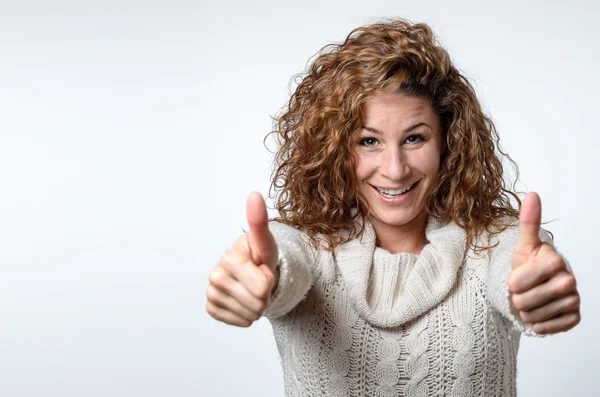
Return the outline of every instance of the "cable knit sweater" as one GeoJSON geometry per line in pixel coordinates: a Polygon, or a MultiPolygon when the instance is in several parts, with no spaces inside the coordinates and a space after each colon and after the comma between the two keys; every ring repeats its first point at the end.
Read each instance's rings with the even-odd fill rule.
{"type": "MultiPolygon", "coordinates": [[[[419,255],[407,253],[392,254],[376,245],[375,233],[368,222],[362,236],[337,247],[333,252],[311,248],[306,235],[292,227],[274,222],[269,227],[275,237],[279,251],[280,282],[265,312],[271,322],[282,362],[286,396],[516,396],[516,357],[521,333],[534,334],[530,327],[518,319],[510,303],[507,281],[511,268],[511,256],[518,237],[518,227],[511,227],[498,235],[487,238],[486,242],[500,242],[487,256],[466,249],[466,233],[454,223],[442,223],[430,218],[426,230],[428,243],[419,255]]],[[[551,242],[548,233],[541,232],[542,241],[551,242]]]]}

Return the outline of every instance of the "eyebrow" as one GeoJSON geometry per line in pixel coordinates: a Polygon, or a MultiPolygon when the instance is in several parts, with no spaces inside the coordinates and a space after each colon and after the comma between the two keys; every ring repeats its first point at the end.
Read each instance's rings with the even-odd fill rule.
{"type": "MultiPolygon", "coordinates": [[[[431,126],[428,124],[424,122],[420,122],[404,130],[404,133],[409,133],[418,128],[422,126],[426,126],[430,128],[431,130],[431,126]]],[[[383,133],[379,130],[375,128],[366,126],[363,126],[363,129],[376,134],[381,134],[383,133]]]]}

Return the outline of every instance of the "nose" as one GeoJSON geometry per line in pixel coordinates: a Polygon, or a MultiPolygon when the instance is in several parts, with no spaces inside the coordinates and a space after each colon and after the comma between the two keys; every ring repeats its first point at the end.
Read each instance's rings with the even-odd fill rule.
{"type": "Polygon", "coordinates": [[[409,170],[406,155],[400,147],[387,147],[381,154],[381,158],[379,170],[381,174],[391,180],[398,181],[408,174],[409,170]]]}

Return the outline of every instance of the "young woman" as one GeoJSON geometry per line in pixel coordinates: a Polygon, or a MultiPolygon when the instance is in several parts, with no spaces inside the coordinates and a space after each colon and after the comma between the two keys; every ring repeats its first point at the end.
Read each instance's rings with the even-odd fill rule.
{"type": "Polygon", "coordinates": [[[579,298],[575,281],[564,258],[554,248],[549,234],[540,228],[541,210],[540,198],[532,192],[522,202],[505,184],[497,136],[492,121],[484,115],[472,87],[453,65],[446,51],[436,43],[428,25],[392,20],[355,29],[342,44],[324,47],[295,91],[284,113],[278,118],[275,133],[280,142],[273,181],[280,218],[269,223],[263,198],[255,192],[247,200],[247,214],[250,230],[226,252],[210,275],[207,310],[215,319],[245,328],[264,314],[271,321],[282,360],[287,396],[418,396],[441,395],[466,396],[515,395],[517,353],[520,334],[549,334],[569,330],[580,321],[579,298]]]}

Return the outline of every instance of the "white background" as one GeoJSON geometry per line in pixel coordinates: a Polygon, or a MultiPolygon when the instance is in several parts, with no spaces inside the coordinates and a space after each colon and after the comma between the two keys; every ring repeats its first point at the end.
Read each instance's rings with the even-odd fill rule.
{"type": "Polygon", "coordinates": [[[598,110],[600,86],[600,4],[596,1],[362,1],[181,1],[1,1],[0,6],[0,396],[283,396],[283,380],[269,323],[263,319],[247,330],[226,326],[210,318],[204,310],[208,272],[245,226],[245,200],[250,190],[268,192],[271,156],[261,142],[271,127],[271,118],[289,97],[289,81],[325,43],[343,40],[351,29],[381,17],[400,16],[431,24],[459,68],[469,77],[499,129],[503,146],[521,166],[521,190],[538,190],[559,250],[567,256],[575,270],[583,300],[581,325],[569,333],[542,339],[523,339],[519,360],[518,388],[522,396],[598,395],[600,347],[596,332],[599,326],[598,248],[598,110]]]}

